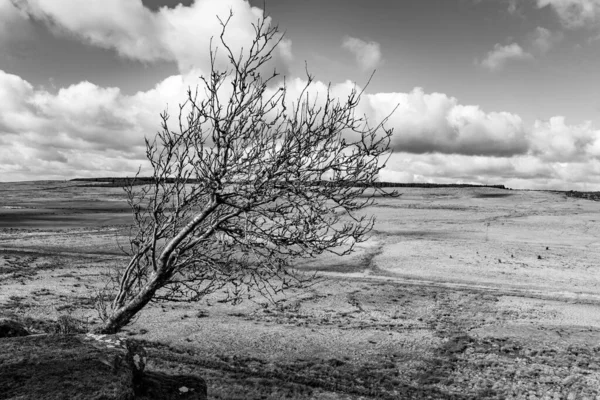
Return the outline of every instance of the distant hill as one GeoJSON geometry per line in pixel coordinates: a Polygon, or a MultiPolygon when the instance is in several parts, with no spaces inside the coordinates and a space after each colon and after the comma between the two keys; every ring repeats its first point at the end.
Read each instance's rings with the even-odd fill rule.
{"type": "MultiPolygon", "coordinates": [[[[447,184],[425,183],[409,183],[387,182],[376,182],[372,187],[402,187],[425,188],[445,188],[449,187],[468,188],[494,188],[498,189],[511,190],[503,185],[487,185],[465,184],[447,184]]],[[[77,178],[70,180],[76,182],[86,182],[93,183],[93,186],[98,187],[121,187],[129,183],[132,178],[114,177],[105,177],[101,178],[77,178]]],[[[136,185],[143,185],[153,182],[153,178],[149,177],[138,177],[134,180],[136,185]]],[[[329,184],[329,181],[322,181],[315,184],[329,184]]],[[[196,180],[189,180],[189,183],[194,183],[199,182],[196,180]]],[[[172,183],[174,179],[168,179],[167,182],[172,183]]]]}
{"type": "Polygon", "coordinates": [[[564,193],[567,197],[582,198],[595,201],[600,201],[600,192],[584,192],[574,191],[569,191],[562,192],[560,193],[564,193]]]}

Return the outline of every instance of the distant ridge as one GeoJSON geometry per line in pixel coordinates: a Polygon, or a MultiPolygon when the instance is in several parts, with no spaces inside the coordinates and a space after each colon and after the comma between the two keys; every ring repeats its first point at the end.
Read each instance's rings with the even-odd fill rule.
{"type": "MultiPolygon", "coordinates": [[[[387,182],[375,182],[371,187],[403,187],[426,188],[447,188],[451,187],[462,188],[491,188],[507,190],[512,190],[502,185],[488,185],[466,184],[448,184],[426,183],[409,183],[387,182]]],[[[71,179],[71,181],[78,182],[90,182],[99,183],[92,186],[109,187],[121,187],[130,182],[132,178],[114,177],[103,177],[101,178],[77,178],[71,179]]],[[[153,182],[153,178],[149,177],[137,177],[135,180],[137,185],[143,185],[153,182]]],[[[330,181],[322,181],[315,184],[328,184],[330,181]]],[[[190,179],[188,183],[195,183],[198,181],[190,179]]],[[[174,179],[167,179],[167,183],[172,183],[174,179]]]]}
{"type": "Polygon", "coordinates": [[[563,193],[568,197],[581,198],[589,200],[598,201],[600,201],[600,192],[582,192],[570,190],[571,191],[565,191],[561,193],[563,193]]]}

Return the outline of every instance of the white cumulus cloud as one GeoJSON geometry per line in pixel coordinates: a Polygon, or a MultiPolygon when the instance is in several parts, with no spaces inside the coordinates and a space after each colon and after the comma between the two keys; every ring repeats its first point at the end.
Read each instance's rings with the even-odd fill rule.
{"type": "Polygon", "coordinates": [[[383,93],[368,95],[366,100],[370,111],[368,115],[374,120],[380,120],[390,114],[397,105],[396,111],[390,116],[389,125],[395,128],[392,146],[395,151],[418,153],[455,153],[469,155],[482,155],[497,156],[519,154],[527,152],[526,131],[523,122],[518,115],[505,112],[485,112],[475,105],[460,105],[457,99],[442,93],[425,93],[419,87],[408,93],[383,93]]]}
{"type": "MultiPolygon", "coordinates": [[[[442,93],[426,93],[419,87],[408,93],[381,93],[365,94],[357,111],[374,123],[386,117],[396,108],[386,126],[394,129],[392,144],[393,153],[380,178],[387,181],[452,182],[499,184],[523,188],[600,188],[600,131],[588,123],[570,124],[561,116],[527,126],[518,115],[501,111],[485,111],[476,105],[463,105],[455,98],[442,93]]],[[[141,164],[143,173],[148,173],[144,150],[144,137],[153,137],[160,126],[159,114],[167,104],[174,118],[188,86],[196,86],[201,71],[168,77],[149,90],[130,95],[125,94],[117,88],[101,87],[88,82],[82,82],[60,89],[55,93],[34,86],[17,76],[0,71],[0,175],[4,181],[34,179],[57,179],[94,176],[125,176],[134,174],[141,164]]],[[[351,81],[332,85],[332,95],[343,99],[353,87],[351,81]]],[[[297,78],[288,81],[289,99],[296,97],[306,82],[297,78]]],[[[310,93],[320,93],[328,87],[322,82],[315,82],[310,93]]]]}
{"type": "Polygon", "coordinates": [[[567,28],[572,29],[587,27],[597,26],[600,21],[600,0],[537,0],[537,6],[541,8],[549,6],[555,11],[562,25],[567,28]]]}
{"type": "Polygon", "coordinates": [[[508,62],[513,61],[531,60],[533,57],[530,53],[526,52],[518,43],[512,43],[507,45],[496,44],[493,50],[487,53],[486,57],[478,63],[483,67],[488,69],[491,71],[497,71],[503,69],[508,62]]]}
{"type": "Polygon", "coordinates": [[[476,60],[477,64],[491,71],[498,71],[504,68],[509,62],[516,61],[531,60],[535,59],[534,54],[539,57],[547,53],[564,39],[564,34],[559,31],[553,32],[543,27],[538,26],[534,31],[527,36],[526,41],[525,49],[517,43],[513,43],[506,45],[496,44],[492,50],[480,61],[476,60]]]}
{"type": "Polygon", "coordinates": [[[18,76],[0,71],[0,101],[3,105],[0,115],[0,175],[4,180],[35,179],[51,179],[76,176],[131,175],[145,162],[144,137],[152,137],[160,126],[160,113],[169,104],[170,113],[176,112],[188,86],[197,84],[197,72],[186,76],[175,76],[166,79],[148,91],[125,96],[118,88],[104,88],[85,81],[60,89],[56,94],[35,87],[18,76]]]}
{"type": "Polygon", "coordinates": [[[553,32],[543,27],[537,27],[534,31],[530,36],[531,46],[535,51],[541,54],[545,54],[564,39],[564,35],[561,31],[553,32]]]}
{"type": "Polygon", "coordinates": [[[600,159],[590,159],[583,162],[569,163],[543,160],[531,154],[503,157],[469,156],[457,154],[424,154],[396,153],[391,156],[386,168],[380,174],[380,180],[402,182],[457,183],[484,184],[502,184],[511,188],[521,189],[600,190],[600,159]]]}
{"type": "Polygon", "coordinates": [[[360,68],[366,71],[373,70],[382,62],[382,55],[380,45],[379,43],[372,41],[367,42],[357,38],[346,36],[341,46],[353,54],[360,68]]]}
{"type": "Polygon", "coordinates": [[[531,152],[545,160],[560,162],[580,162],[595,158],[600,160],[600,130],[595,130],[590,122],[574,125],[568,125],[565,118],[561,116],[555,116],[546,121],[536,121],[530,134],[531,152]]]}
{"type": "MultiPolygon", "coordinates": [[[[218,17],[225,21],[232,10],[233,15],[225,35],[225,39],[236,55],[242,47],[247,49],[255,36],[252,24],[264,18],[263,11],[242,0],[196,0],[189,6],[179,5],[174,8],[163,7],[154,12],[144,7],[140,0],[10,0],[20,11],[29,17],[43,22],[56,34],[68,35],[95,46],[114,50],[121,56],[146,62],[161,60],[175,61],[182,72],[186,73],[194,69],[208,69],[210,60],[207,53],[213,36],[217,45],[221,27],[218,17]]],[[[291,41],[285,39],[275,53],[275,65],[280,69],[285,69],[291,58],[291,41]]],[[[226,63],[225,49],[221,47],[216,61],[226,63]]]]}

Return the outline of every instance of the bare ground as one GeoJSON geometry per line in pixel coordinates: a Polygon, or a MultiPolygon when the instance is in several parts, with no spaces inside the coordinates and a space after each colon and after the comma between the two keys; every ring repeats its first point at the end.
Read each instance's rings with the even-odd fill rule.
{"type": "MultiPolygon", "coordinates": [[[[290,292],[275,305],[246,303],[234,307],[220,302],[217,294],[196,304],[151,306],[124,334],[144,341],[151,357],[149,367],[167,372],[199,374],[207,379],[210,399],[600,399],[600,276],[595,265],[598,258],[600,204],[589,200],[569,198],[559,193],[502,191],[494,189],[429,189],[405,188],[400,199],[385,200],[371,210],[379,219],[374,236],[351,257],[319,259],[297,264],[301,268],[322,271],[323,280],[307,292],[290,292]]],[[[102,287],[105,268],[124,262],[115,241],[128,219],[119,189],[78,187],[69,182],[12,185],[0,202],[0,315],[16,316],[40,333],[56,330],[59,315],[71,315],[85,328],[99,322],[93,308],[93,294],[102,287]]]]}

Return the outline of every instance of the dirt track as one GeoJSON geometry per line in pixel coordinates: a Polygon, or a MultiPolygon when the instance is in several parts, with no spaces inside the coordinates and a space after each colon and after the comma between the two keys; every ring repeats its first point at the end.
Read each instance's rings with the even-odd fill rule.
{"type": "MultiPolygon", "coordinates": [[[[209,380],[209,392],[216,399],[286,398],[349,399],[365,398],[500,399],[512,398],[600,399],[600,274],[597,269],[600,235],[600,203],[567,197],[558,193],[509,191],[494,189],[431,189],[403,188],[399,199],[385,199],[369,210],[379,218],[373,237],[348,258],[322,258],[298,264],[299,268],[320,270],[325,279],[308,292],[291,293],[275,307],[249,303],[234,307],[219,303],[215,295],[198,304],[152,306],[128,330],[127,334],[147,341],[155,368],[199,373],[209,380]]],[[[0,301],[4,314],[27,316],[42,329],[41,321],[68,312],[78,317],[94,317],[89,298],[94,289],[101,286],[100,275],[105,266],[122,262],[115,241],[127,216],[120,189],[78,188],[66,183],[54,182],[14,187],[0,202],[0,301]],[[25,228],[17,222],[28,221],[25,228]]]]}

